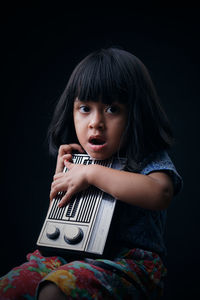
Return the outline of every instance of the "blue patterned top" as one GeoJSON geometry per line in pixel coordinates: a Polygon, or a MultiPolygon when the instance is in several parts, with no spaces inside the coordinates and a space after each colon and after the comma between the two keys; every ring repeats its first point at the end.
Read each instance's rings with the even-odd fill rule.
{"type": "MultiPolygon", "coordinates": [[[[118,200],[116,210],[116,215],[114,223],[114,232],[112,237],[114,246],[119,247],[138,248],[155,252],[161,256],[164,261],[167,253],[165,243],[165,231],[167,212],[166,210],[157,210],[159,211],[145,209],[131,205],[118,200]]],[[[182,187],[182,180],[168,154],[166,151],[160,151],[152,154],[147,158],[143,161],[143,168],[139,173],[146,175],[152,172],[157,171],[163,171],[168,173],[172,180],[174,188],[174,195],[178,194],[182,187]]]]}

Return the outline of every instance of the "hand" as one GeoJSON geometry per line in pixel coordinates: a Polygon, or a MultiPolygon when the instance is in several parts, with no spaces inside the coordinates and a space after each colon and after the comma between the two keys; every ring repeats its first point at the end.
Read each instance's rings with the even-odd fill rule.
{"type": "Polygon", "coordinates": [[[59,204],[58,206],[61,207],[68,203],[74,194],[75,194],[86,189],[89,185],[87,178],[87,171],[89,166],[87,166],[79,164],[74,164],[70,162],[65,160],[64,163],[68,170],[66,173],[61,172],[56,174],[55,173],[53,184],[52,182],[50,196],[50,202],[57,194],[57,193],[62,191],[66,192],[59,204]]]}
{"type": "Polygon", "coordinates": [[[58,152],[56,168],[55,174],[62,172],[64,167],[64,162],[65,160],[70,161],[72,158],[72,151],[75,150],[79,151],[80,153],[84,153],[84,151],[82,147],[78,144],[74,144],[76,143],[72,144],[69,144],[61,145],[58,152]]]}

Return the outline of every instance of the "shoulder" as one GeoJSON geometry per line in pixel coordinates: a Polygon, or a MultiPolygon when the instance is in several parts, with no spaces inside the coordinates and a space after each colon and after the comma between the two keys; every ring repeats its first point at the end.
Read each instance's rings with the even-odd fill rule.
{"type": "Polygon", "coordinates": [[[173,184],[174,194],[175,195],[179,193],[182,188],[183,184],[182,178],[178,172],[177,172],[176,168],[169,155],[166,151],[161,151],[157,152],[154,152],[144,159],[142,163],[142,167],[140,173],[143,174],[147,175],[154,172],[163,172],[167,174],[171,179],[173,184]]]}

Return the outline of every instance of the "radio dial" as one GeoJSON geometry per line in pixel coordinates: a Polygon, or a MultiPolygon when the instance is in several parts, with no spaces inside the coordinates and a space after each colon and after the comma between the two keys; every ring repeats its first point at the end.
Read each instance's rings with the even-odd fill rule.
{"type": "Polygon", "coordinates": [[[60,233],[60,232],[59,228],[52,224],[49,224],[46,231],[46,234],[49,239],[57,239],[59,237],[60,233]]]}
{"type": "Polygon", "coordinates": [[[66,226],[64,234],[64,239],[66,243],[71,244],[75,244],[79,243],[82,239],[83,237],[83,233],[82,229],[76,226],[73,226],[70,225],[66,226]]]}

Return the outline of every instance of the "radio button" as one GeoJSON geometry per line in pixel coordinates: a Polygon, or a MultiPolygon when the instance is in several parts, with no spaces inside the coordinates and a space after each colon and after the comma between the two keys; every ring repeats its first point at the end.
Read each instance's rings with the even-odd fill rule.
{"type": "Polygon", "coordinates": [[[69,225],[67,226],[66,227],[64,233],[64,239],[66,243],[71,244],[75,244],[79,243],[82,239],[83,237],[83,233],[82,229],[76,226],[69,225]]]}
{"type": "Polygon", "coordinates": [[[46,236],[50,239],[57,239],[59,237],[60,233],[59,227],[58,229],[55,225],[51,224],[48,224],[46,232],[46,236]]]}

